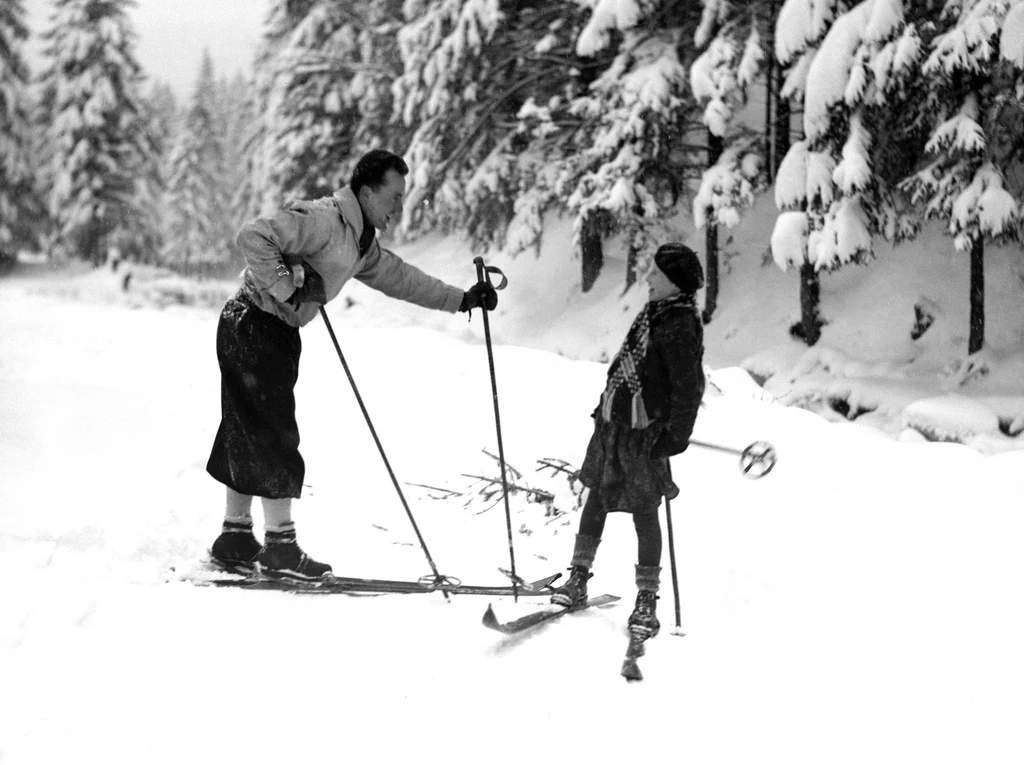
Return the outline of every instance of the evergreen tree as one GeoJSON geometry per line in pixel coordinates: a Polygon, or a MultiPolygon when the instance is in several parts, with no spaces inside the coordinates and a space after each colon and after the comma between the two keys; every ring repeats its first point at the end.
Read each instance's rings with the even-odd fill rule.
{"type": "Polygon", "coordinates": [[[342,5],[332,0],[320,0],[306,15],[291,33],[273,61],[274,77],[268,104],[270,173],[267,180],[272,194],[280,199],[297,198],[315,198],[328,195],[340,186],[342,165],[351,152],[356,116],[351,104],[348,82],[323,65],[325,59],[349,61],[356,55],[357,36],[350,15],[342,5]]]}
{"type": "Polygon", "coordinates": [[[178,127],[178,119],[176,99],[170,86],[162,82],[155,82],[146,97],[141,100],[141,108],[146,122],[152,150],[147,155],[136,179],[137,216],[133,216],[127,223],[121,257],[147,263],[159,262],[162,247],[163,205],[166,182],[165,172],[168,154],[178,127]]]}
{"type": "Polygon", "coordinates": [[[32,226],[40,212],[33,181],[31,162],[31,118],[28,88],[29,73],[21,52],[22,45],[28,36],[21,0],[0,0],[0,260],[13,257],[21,246],[32,244],[32,226]]]}
{"type": "Polygon", "coordinates": [[[146,119],[140,100],[141,71],[134,55],[135,36],[126,13],[131,0],[55,0],[50,26],[45,35],[47,67],[42,80],[46,108],[50,212],[55,221],[59,239],[66,252],[90,259],[97,265],[106,259],[109,247],[122,245],[132,219],[138,216],[136,181],[152,148],[146,132],[146,119]]]}
{"type": "Polygon", "coordinates": [[[227,214],[229,206],[223,184],[225,166],[221,135],[218,131],[217,97],[213,64],[208,52],[204,53],[195,89],[178,137],[169,157],[165,203],[163,262],[187,273],[207,275],[218,265],[224,264],[230,256],[229,238],[231,234],[227,214]]]}
{"type": "Polygon", "coordinates": [[[291,33],[318,0],[273,0],[265,24],[265,30],[257,50],[254,63],[254,76],[248,87],[248,110],[253,116],[244,134],[244,155],[246,159],[246,171],[243,185],[238,190],[235,205],[246,219],[269,213],[278,208],[283,201],[272,193],[269,182],[270,162],[270,99],[276,73],[274,59],[291,33]]]}
{"type": "Polygon", "coordinates": [[[270,211],[288,198],[312,198],[327,195],[346,183],[357,159],[368,150],[381,146],[402,152],[410,131],[393,126],[391,85],[400,73],[397,37],[402,0],[306,0],[273,5],[257,60],[257,76],[250,93],[252,111],[257,115],[244,141],[249,173],[241,199],[247,215],[270,211]]]}
{"type": "Polygon", "coordinates": [[[845,12],[838,4],[824,0],[787,0],[780,13],[776,31],[776,51],[781,64],[790,66],[783,92],[803,98],[805,138],[791,146],[776,178],[776,203],[787,212],[779,217],[772,239],[773,256],[783,270],[794,264],[801,269],[801,319],[792,332],[812,346],[820,335],[817,272],[834,270],[848,263],[863,263],[873,256],[873,237],[880,236],[897,243],[914,234],[917,226],[893,188],[902,164],[885,160],[891,155],[903,156],[914,143],[915,132],[899,122],[914,97],[912,71],[922,45],[915,25],[906,23],[904,4],[901,0],[866,0],[845,12]]]}
{"type": "Polygon", "coordinates": [[[674,213],[688,182],[692,181],[701,160],[686,148],[685,137],[693,131],[694,102],[686,83],[692,48],[684,42],[692,38],[700,17],[700,9],[689,3],[659,2],[607,2],[596,3],[576,42],[576,52],[585,57],[615,51],[612,61],[583,94],[574,99],[569,112],[585,119],[574,137],[575,155],[562,162],[564,170],[556,189],[567,195],[568,210],[574,214],[574,251],[581,254],[586,269],[588,254],[583,246],[593,224],[605,235],[621,235],[628,252],[627,285],[636,277],[640,252],[649,252],[670,233],[665,222],[674,213]]]}
{"type": "Polygon", "coordinates": [[[405,4],[406,23],[397,35],[404,69],[394,86],[396,118],[413,133],[406,154],[412,168],[403,227],[421,232],[434,228],[471,230],[474,245],[500,243],[516,193],[510,138],[514,130],[514,116],[539,78],[527,62],[529,47],[536,41],[518,31],[520,25],[538,17],[537,2],[516,3],[497,0],[422,0],[405,4]]]}
{"type": "Polygon", "coordinates": [[[695,4],[666,2],[630,2],[579,3],[593,7],[576,41],[576,54],[587,57],[608,55],[612,58],[586,90],[571,101],[568,113],[581,119],[568,147],[571,153],[560,160],[556,192],[567,199],[567,208],[574,216],[574,251],[583,257],[585,290],[595,278],[601,252],[592,246],[600,238],[617,233],[625,244],[628,262],[626,284],[632,283],[639,268],[640,253],[652,251],[659,240],[675,235],[667,223],[699,171],[701,157],[693,151],[696,109],[687,85],[687,72],[693,60],[691,40],[702,13],[695,4]]]}
{"type": "Polygon", "coordinates": [[[503,245],[512,253],[537,245],[545,211],[568,212],[574,219],[573,255],[581,259],[582,289],[588,290],[602,269],[604,239],[621,233],[631,258],[626,281],[635,276],[637,255],[665,230],[664,222],[678,203],[693,162],[682,141],[689,128],[681,29],[695,27],[698,15],[687,3],[498,2],[494,0],[424,0],[405,5],[411,18],[401,34],[404,74],[396,84],[397,112],[417,129],[408,152],[414,172],[406,215],[407,227],[467,228],[475,245],[503,245]]]}
{"type": "Polygon", "coordinates": [[[560,162],[572,151],[568,145],[584,118],[569,113],[571,100],[582,94],[611,56],[584,58],[575,52],[575,43],[587,16],[576,3],[562,1],[493,4],[488,16],[477,2],[421,4],[416,23],[407,28],[402,40],[406,72],[396,86],[398,111],[404,123],[416,129],[409,151],[414,171],[414,202],[407,206],[407,222],[422,230],[432,227],[465,228],[474,247],[503,246],[513,254],[538,245],[545,210],[566,208],[556,188],[560,162]],[[467,18],[492,22],[485,36],[467,18]]]}
{"type": "Polygon", "coordinates": [[[767,138],[733,119],[737,111],[746,102],[747,90],[761,74],[763,62],[772,58],[763,48],[764,26],[770,26],[773,20],[764,18],[759,3],[752,3],[741,9],[734,9],[723,0],[705,0],[702,19],[695,36],[696,45],[706,48],[690,68],[691,89],[697,101],[705,104],[703,120],[707,128],[707,168],[702,175],[700,186],[693,204],[693,215],[697,227],[705,229],[706,286],[703,319],[705,323],[710,321],[717,304],[718,288],[718,227],[721,223],[731,228],[739,222],[741,210],[753,203],[755,193],[765,182],[767,138]]]}
{"type": "Polygon", "coordinates": [[[933,38],[922,72],[929,93],[922,113],[935,119],[926,148],[927,163],[904,184],[925,207],[927,215],[947,222],[957,251],[970,251],[970,330],[967,353],[974,354],[984,346],[984,243],[1020,240],[1024,184],[1018,179],[1024,155],[1024,133],[1020,130],[1024,113],[1024,3],[1020,0],[967,0],[947,5],[944,19],[950,27],[933,38]]]}
{"type": "Polygon", "coordinates": [[[253,100],[250,80],[239,71],[231,78],[221,78],[217,86],[218,124],[217,131],[222,140],[224,159],[224,173],[221,181],[227,206],[225,224],[230,231],[236,231],[245,221],[247,216],[246,197],[240,190],[245,189],[250,161],[249,152],[251,148],[246,139],[250,126],[256,119],[253,109],[253,100]]]}

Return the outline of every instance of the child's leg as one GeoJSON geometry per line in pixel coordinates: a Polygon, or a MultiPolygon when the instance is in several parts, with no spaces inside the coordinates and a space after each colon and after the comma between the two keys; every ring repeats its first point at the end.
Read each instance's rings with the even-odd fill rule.
{"type": "Polygon", "coordinates": [[[634,514],[633,519],[638,541],[638,566],[660,566],[662,554],[662,534],[658,516],[656,512],[647,514],[634,514]]]}
{"type": "Polygon", "coordinates": [[[597,540],[601,539],[605,525],[607,515],[600,498],[599,490],[591,489],[581,514],[578,534],[590,537],[597,540]]]}
{"type": "Polygon", "coordinates": [[[660,581],[660,562],[662,551],[662,536],[657,511],[633,515],[638,541],[638,562],[635,573],[638,592],[634,610],[628,621],[629,628],[632,633],[645,639],[656,635],[661,627],[656,615],[656,604],[660,581]]]}
{"type": "Polygon", "coordinates": [[[552,602],[572,609],[585,604],[587,600],[587,583],[591,576],[591,570],[605,525],[606,514],[597,491],[591,490],[581,515],[580,525],[575,540],[569,579],[552,594],[552,602]]]}

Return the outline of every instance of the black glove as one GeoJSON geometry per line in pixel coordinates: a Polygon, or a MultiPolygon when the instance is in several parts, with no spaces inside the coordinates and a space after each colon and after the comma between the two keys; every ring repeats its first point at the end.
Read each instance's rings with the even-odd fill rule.
{"type": "Polygon", "coordinates": [[[327,303],[323,278],[311,267],[307,264],[302,264],[305,276],[302,286],[297,288],[286,302],[297,311],[301,303],[313,302],[322,305],[327,303]]]}
{"type": "Polygon", "coordinates": [[[464,312],[479,307],[491,311],[495,310],[498,300],[497,293],[493,286],[486,282],[478,282],[465,292],[459,311],[464,312]]]}

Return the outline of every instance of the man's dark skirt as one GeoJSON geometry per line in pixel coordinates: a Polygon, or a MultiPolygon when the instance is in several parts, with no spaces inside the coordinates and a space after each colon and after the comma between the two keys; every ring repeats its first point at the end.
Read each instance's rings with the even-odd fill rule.
{"type": "Polygon", "coordinates": [[[206,469],[215,479],[242,494],[271,498],[300,498],[305,464],[298,450],[299,436],[295,413],[294,387],[297,381],[301,344],[299,330],[257,307],[241,291],[226,303],[220,317],[217,333],[217,352],[221,373],[222,418],[206,469]]]}
{"type": "Polygon", "coordinates": [[[663,495],[673,500],[680,492],[671,479],[667,459],[652,459],[648,456],[657,434],[653,427],[639,430],[621,424],[604,422],[598,415],[595,419],[595,429],[588,445],[586,455],[579,476],[582,483],[590,489],[598,489],[606,512],[625,512],[635,514],[658,513],[663,495]]]}

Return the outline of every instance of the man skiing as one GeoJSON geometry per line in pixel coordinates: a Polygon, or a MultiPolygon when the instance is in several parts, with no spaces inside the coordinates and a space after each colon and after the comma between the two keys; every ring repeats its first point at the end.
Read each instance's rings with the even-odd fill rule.
{"type": "Polygon", "coordinates": [[[328,576],[333,567],[310,558],[298,545],[291,510],[292,498],[300,498],[305,466],[300,453],[294,394],[301,348],[299,328],[316,318],[320,307],[336,297],[352,277],[388,296],[449,313],[480,307],[493,311],[498,297],[489,283],[478,283],[465,291],[427,275],[380,246],[375,234],[401,219],[408,167],[402,157],[385,150],[372,150],[358,161],[348,186],[323,199],[293,203],[269,217],[257,219],[242,228],[236,239],[246,262],[239,291],[225,304],[217,328],[217,352],[221,375],[222,418],[207,465],[208,472],[226,487],[226,507],[222,531],[211,547],[213,560],[233,569],[258,568],[269,575],[314,580],[328,576]],[[262,498],[266,539],[261,546],[253,534],[251,507],[254,496],[262,498]]]}
{"type": "Polygon", "coordinates": [[[635,570],[638,591],[635,608],[627,623],[632,634],[642,638],[655,637],[661,627],[655,612],[661,572],[662,537],[658,514],[663,495],[673,500],[680,492],[670,477],[668,458],[687,449],[705,387],[703,368],[703,331],[694,296],[703,283],[703,271],[697,255],[685,245],[675,243],[659,246],[647,277],[649,301],[636,318],[608,371],[606,386],[594,414],[595,428],[578,478],[590,489],[581,515],[568,581],[552,594],[551,602],[574,609],[587,603],[587,584],[609,511],[631,512],[638,540],[638,560],[635,570]]]}

